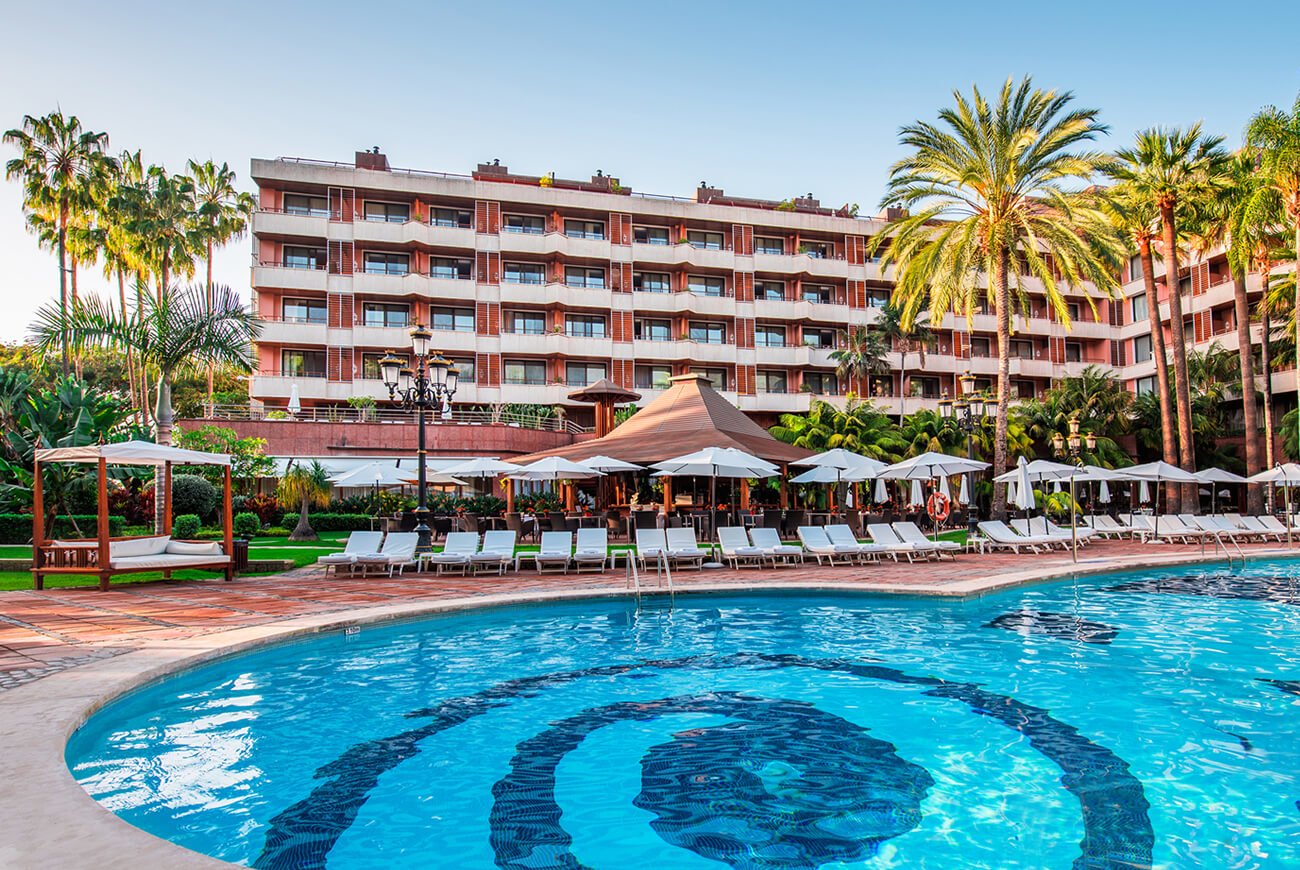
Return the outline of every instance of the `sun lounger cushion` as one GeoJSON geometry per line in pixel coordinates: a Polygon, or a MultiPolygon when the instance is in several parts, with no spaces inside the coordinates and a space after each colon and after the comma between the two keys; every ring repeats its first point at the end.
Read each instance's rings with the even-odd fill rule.
{"type": "Polygon", "coordinates": [[[222,555],[221,545],[216,542],[199,542],[177,541],[173,540],[168,543],[165,550],[166,555],[222,555]]]}
{"type": "Polygon", "coordinates": [[[171,540],[169,536],[152,537],[132,539],[110,542],[109,549],[111,559],[126,558],[157,555],[165,553],[171,540]]]}
{"type": "Polygon", "coordinates": [[[227,563],[230,559],[224,555],[185,555],[161,553],[157,554],[125,557],[110,560],[110,568],[116,570],[130,569],[135,570],[149,569],[168,570],[180,569],[193,565],[210,565],[227,563]]]}

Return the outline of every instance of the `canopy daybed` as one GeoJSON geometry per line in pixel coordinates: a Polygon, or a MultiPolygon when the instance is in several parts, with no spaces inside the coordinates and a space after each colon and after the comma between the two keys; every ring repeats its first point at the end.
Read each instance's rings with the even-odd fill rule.
{"type": "Polygon", "coordinates": [[[234,577],[230,456],[164,446],[140,441],[36,450],[33,489],[33,588],[42,589],[46,575],[97,575],[101,591],[107,589],[112,576],[160,570],[167,579],[173,570],[199,569],[223,572],[227,581],[234,577]],[[97,464],[97,531],[95,539],[53,540],[46,537],[42,466],[51,463],[97,464]],[[224,465],[222,508],[224,542],[172,540],[171,478],[173,465],[224,465]],[[107,471],[110,465],[153,465],[164,480],[163,534],[140,537],[110,537],[107,471]]]}

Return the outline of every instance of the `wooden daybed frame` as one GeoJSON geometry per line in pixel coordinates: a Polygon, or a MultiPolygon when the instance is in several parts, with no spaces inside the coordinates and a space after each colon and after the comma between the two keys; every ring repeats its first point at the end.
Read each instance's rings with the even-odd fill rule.
{"type": "Polygon", "coordinates": [[[233,580],[234,570],[231,466],[229,456],[170,447],[139,441],[94,446],[36,450],[33,491],[33,580],[35,590],[43,589],[45,575],[89,575],[98,577],[100,590],[107,590],[112,577],[123,574],[160,571],[169,579],[171,571],[196,569],[223,572],[227,581],[233,580]],[[113,566],[111,546],[114,542],[171,536],[172,526],[171,480],[174,465],[224,465],[223,500],[223,554],[206,560],[194,556],[174,557],[174,568],[167,565],[169,553],[153,554],[148,565],[113,566]],[[51,463],[97,464],[97,534],[96,538],[52,540],[46,536],[41,465],[51,463]],[[138,537],[110,537],[107,474],[108,465],[153,465],[164,478],[163,528],[161,534],[138,537]]]}

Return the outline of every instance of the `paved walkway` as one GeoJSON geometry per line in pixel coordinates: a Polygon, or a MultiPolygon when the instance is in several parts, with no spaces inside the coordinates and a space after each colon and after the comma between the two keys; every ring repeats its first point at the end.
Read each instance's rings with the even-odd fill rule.
{"type": "MultiPolygon", "coordinates": [[[[180,581],[119,585],[103,593],[92,587],[0,592],[0,692],[79,665],[130,652],[152,642],[181,639],[311,615],[363,610],[374,606],[523,592],[605,592],[626,590],[624,568],[613,572],[540,576],[530,571],[499,576],[458,577],[409,574],[392,578],[324,578],[318,569],[308,568],[281,575],[222,581],[180,581]]],[[[1069,554],[959,554],[956,560],[913,564],[887,562],[857,566],[818,567],[813,561],[800,568],[674,571],[676,590],[707,587],[821,586],[903,594],[970,595],[1053,576],[1121,570],[1168,561],[1201,559],[1200,546],[1156,545],[1102,540],[1081,551],[1079,565],[1073,565],[1069,554]]],[[[1244,546],[1251,556],[1285,555],[1289,552],[1275,543],[1244,546]]],[[[653,587],[653,572],[642,584],[653,587]]]]}

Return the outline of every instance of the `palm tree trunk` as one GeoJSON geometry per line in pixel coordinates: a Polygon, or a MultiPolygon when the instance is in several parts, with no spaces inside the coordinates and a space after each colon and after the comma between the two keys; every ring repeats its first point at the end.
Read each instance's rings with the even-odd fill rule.
{"type": "MultiPolygon", "coordinates": [[[[1245,432],[1245,454],[1247,477],[1260,471],[1258,416],[1254,363],[1250,337],[1250,318],[1245,271],[1234,267],[1232,272],[1234,295],[1234,314],[1236,321],[1239,349],[1243,412],[1245,432]]],[[[1247,489],[1247,506],[1250,514],[1259,515],[1262,511],[1263,503],[1261,486],[1251,484],[1247,489]]]]}
{"type": "MultiPolygon", "coordinates": [[[[207,243],[206,279],[206,303],[208,312],[212,311],[214,303],[213,292],[212,264],[213,246],[210,231],[207,243]]],[[[207,373],[207,402],[210,416],[213,403],[215,364],[209,363],[207,373]]]]}
{"type": "MultiPolygon", "coordinates": [[[[1264,440],[1264,463],[1266,468],[1272,468],[1275,463],[1273,409],[1274,411],[1273,392],[1271,377],[1272,373],[1271,346],[1271,319],[1266,313],[1261,316],[1262,333],[1261,338],[1261,367],[1263,375],[1263,418],[1264,440]]],[[[1261,274],[1265,279],[1268,273],[1265,269],[1261,274]]],[[[1271,495],[1273,487],[1267,487],[1271,495]]]]}
{"type": "MultiPolygon", "coordinates": [[[[68,309],[66,258],[66,241],[67,205],[61,205],[60,209],[58,239],[58,256],[60,299],[60,310],[61,320],[66,324],[68,309]]],[[[66,327],[61,326],[61,369],[63,377],[68,377],[70,373],[70,357],[66,327]]]]}
{"type": "MultiPolygon", "coordinates": [[[[1154,275],[1154,262],[1150,238],[1145,238],[1138,242],[1144,276],[1144,287],[1147,299],[1148,319],[1151,329],[1152,354],[1155,361],[1161,425],[1162,459],[1173,466],[1178,464],[1175,422],[1169,381],[1168,360],[1158,297],[1154,275]]],[[[1180,488],[1173,484],[1166,484],[1166,508],[1174,513],[1181,512],[1180,488]]]]}
{"type": "MultiPolygon", "coordinates": [[[[136,384],[134,360],[134,353],[129,345],[126,350],[126,364],[128,380],[128,392],[132,403],[137,409],[137,419],[139,415],[138,409],[140,405],[136,405],[136,384]]],[[[126,322],[128,318],[128,311],[125,287],[125,275],[122,269],[116,270],[119,289],[119,299],[122,321],[126,322]]]]}
{"type": "MultiPolygon", "coordinates": [[[[156,443],[160,445],[170,445],[173,421],[171,402],[171,386],[166,372],[161,372],[157,391],[156,428],[156,443]]],[[[161,534],[163,530],[165,483],[164,474],[155,474],[155,532],[161,534]]]]}
{"type": "Polygon", "coordinates": [[[906,379],[906,361],[907,351],[903,349],[900,353],[899,378],[900,401],[899,405],[900,411],[900,426],[906,414],[905,412],[907,388],[906,379]]]}
{"type": "Polygon", "coordinates": [[[296,541],[313,540],[317,540],[317,535],[311,527],[308,520],[309,503],[307,497],[305,496],[301,499],[299,519],[293,531],[289,536],[289,540],[296,541]]]}
{"type": "MultiPolygon", "coordinates": [[[[1007,444],[1008,414],[1010,394],[1009,385],[1009,368],[1010,316],[1008,294],[1009,253],[1004,249],[998,255],[993,275],[997,324],[998,358],[998,376],[996,402],[997,412],[994,437],[994,477],[999,476],[1007,470],[1007,444]]],[[[994,519],[1003,519],[1006,515],[1006,485],[995,482],[991,514],[994,519]]]]}
{"type": "Polygon", "coordinates": [[[69,260],[70,294],[70,302],[75,306],[78,302],[79,298],[78,291],[78,261],[76,255],[70,255],[69,260]]]}
{"type": "MultiPolygon", "coordinates": [[[[1179,436],[1180,467],[1189,472],[1195,471],[1195,461],[1186,347],[1181,296],[1179,290],[1179,272],[1174,203],[1168,202],[1160,205],[1162,223],[1166,278],[1169,294],[1172,345],[1174,367],[1175,399],[1179,436]]],[[[1198,484],[1183,484],[1181,512],[1199,513],[1198,484]]]]}

